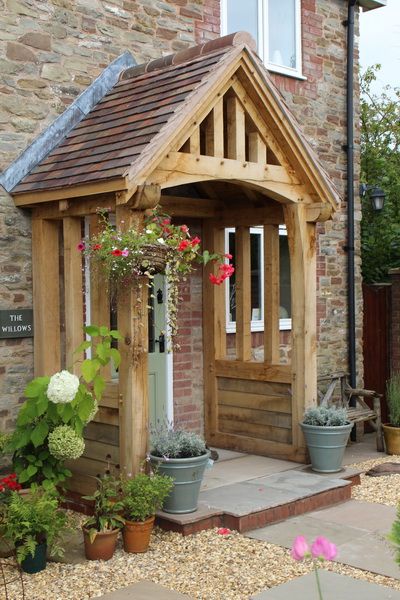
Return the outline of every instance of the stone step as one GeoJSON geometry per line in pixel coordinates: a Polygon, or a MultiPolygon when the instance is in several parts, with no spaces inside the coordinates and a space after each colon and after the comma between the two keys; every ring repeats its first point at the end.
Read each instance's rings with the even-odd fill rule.
{"type": "Polygon", "coordinates": [[[162,511],[157,512],[157,523],[161,528],[178,532],[187,535],[215,527],[225,527],[236,530],[242,533],[284,520],[290,517],[299,515],[346,501],[351,498],[351,488],[353,484],[358,483],[359,473],[349,470],[334,476],[321,475],[302,469],[293,469],[285,471],[200,492],[199,508],[196,512],[182,515],[169,514],[162,511]]]}

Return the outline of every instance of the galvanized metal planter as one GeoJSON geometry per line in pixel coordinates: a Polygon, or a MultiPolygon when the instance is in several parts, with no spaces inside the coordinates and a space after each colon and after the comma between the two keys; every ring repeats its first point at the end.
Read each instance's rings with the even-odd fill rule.
{"type": "Polygon", "coordinates": [[[191,513],[196,511],[198,507],[198,498],[201,484],[206,466],[210,456],[210,450],[207,453],[197,457],[187,458],[173,458],[166,460],[162,458],[150,455],[151,463],[157,467],[159,473],[170,476],[174,479],[174,486],[163,505],[163,510],[168,513],[179,514],[191,513]]]}
{"type": "Polygon", "coordinates": [[[339,426],[318,426],[301,423],[301,427],[306,441],[310,456],[312,470],[317,472],[326,473],[335,473],[341,470],[345,450],[353,424],[351,423],[339,426]]]}

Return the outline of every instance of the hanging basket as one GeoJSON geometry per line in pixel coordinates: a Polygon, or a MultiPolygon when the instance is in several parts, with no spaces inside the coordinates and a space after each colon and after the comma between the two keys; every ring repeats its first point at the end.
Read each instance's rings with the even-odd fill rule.
{"type": "Polygon", "coordinates": [[[143,255],[142,262],[141,260],[142,271],[150,271],[153,273],[164,273],[166,268],[168,252],[168,247],[160,244],[147,244],[142,247],[143,255]]]}

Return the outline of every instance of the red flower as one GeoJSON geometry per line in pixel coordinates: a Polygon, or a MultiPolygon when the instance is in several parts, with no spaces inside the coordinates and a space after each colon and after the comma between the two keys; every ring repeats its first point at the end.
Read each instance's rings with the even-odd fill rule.
{"type": "Polygon", "coordinates": [[[220,285],[222,283],[223,279],[219,277],[216,277],[213,273],[209,274],[209,278],[210,282],[216,285],[220,285]]]}
{"type": "Polygon", "coordinates": [[[93,246],[93,250],[97,251],[97,250],[101,249],[102,245],[101,247],[101,244],[96,244],[93,246]]]}
{"type": "Polygon", "coordinates": [[[189,240],[182,240],[178,246],[178,250],[183,251],[187,248],[190,244],[189,240]]]}
{"type": "Polygon", "coordinates": [[[201,243],[201,239],[199,237],[195,237],[191,240],[190,245],[193,247],[200,244],[201,243]]]}
{"type": "Polygon", "coordinates": [[[223,535],[227,535],[231,533],[231,530],[227,528],[222,527],[217,530],[217,532],[218,534],[223,535]]]}
{"type": "Polygon", "coordinates": [[[162,220],[161,224],[164,225],[169,225],[171,222],[172,221],[168,218],[166,218],[162,220]]]}
{"type": "Polygon", "coordinates": [[[77,246],[77,250],[81,252],[85,249],[85,245],[84,242],[80,242],[77,246]]]}
{"type": "Polygon", "coordinates": [[[122,251],[119,249],[115,249],[110,253],[114,256],[120,256],[122,255],[122,251]]]}
{"type": "Polygon", "coordinates": [[[224,253],[224,257],[230,260],[233,258],[231,254],[227,253],[225,255],[224,253]]]}
{"type": "Polygon", "coordinates": [[[187,225],[182,225],[180,228],[182,232],[187,233],[188,233],[189,229],[187,225]]]}

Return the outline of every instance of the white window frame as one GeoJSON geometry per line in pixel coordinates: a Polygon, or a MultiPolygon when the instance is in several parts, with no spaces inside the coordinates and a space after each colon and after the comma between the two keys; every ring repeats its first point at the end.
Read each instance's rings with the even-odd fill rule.
{"type": "MultiPolygon", "coordinates": [[[[293,68],[272,63],[269,59],[268,52],[269,43],[268,36],[268,4],[269,0],[258,0],[258,35],[259,43],[258,54],[265,64],[268,70],[300,79],[306,79],[302,73],[302,39],[301,16],[301,0],[295,0],[295,30],[296,42],[295,46],[296,52],[296,67],[293,68]]],[[[226,35],[234,32],[228,32],[228,13],[227,4],[228,0],[221,0],[221,34],[226,35]]]]}
{"type": "MultiPolygon", "coordinates": [[[[251,321],[251,332],[264,332],[264,326],[264,258],[263,254],[264,240],[264,231],[262,226],[256,226],[251,228],[250,229],[250,234],[260,235],[260,246],[261,250],[260,255],[260,268],[261,290],[261,319],[251,321]]],[[[236,333],[236,321],[230,321],[229,316],[230,312],[229,299],[230,301],[229,286],[229,278],[225,282],[226,288],[225,298],[226,310],[226,333],[236,333]]],[[[292,318],[281,318],[279,321],[279,330],[292,330],[292,318]]],[[[235,228],[225,228],[225,252],[229,253],[229,234],[235,232],[235,228]]],[[[287,236],[286,225],[279,225],[279,235],[287,236]]]]}

